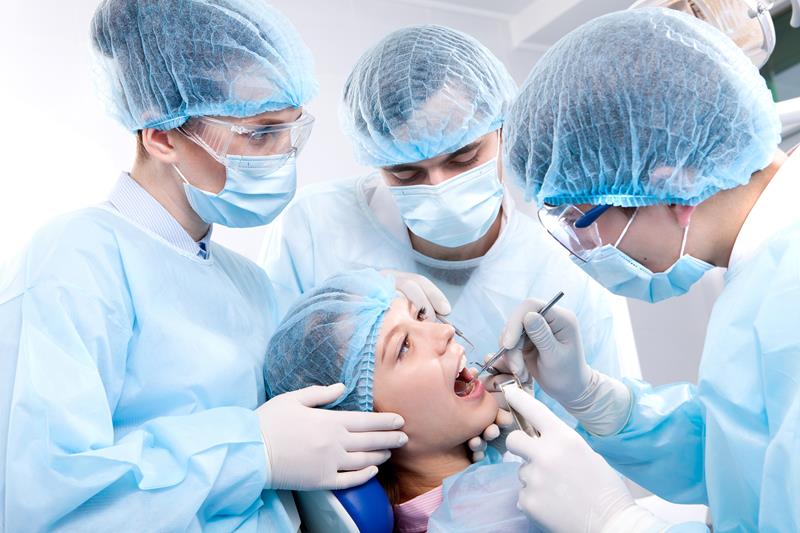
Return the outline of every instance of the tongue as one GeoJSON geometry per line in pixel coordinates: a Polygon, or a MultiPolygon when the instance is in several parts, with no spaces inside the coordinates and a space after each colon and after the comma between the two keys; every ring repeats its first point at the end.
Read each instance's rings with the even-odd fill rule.
{"type": "Polygon", "coordinates": [[[461,397],[466,396],[472,391],[473,387],[472,383],[473,377],[470,371],[465,368],[461,372],[457,377],[454,383],[454,391],[457,396],[461,397]]]}

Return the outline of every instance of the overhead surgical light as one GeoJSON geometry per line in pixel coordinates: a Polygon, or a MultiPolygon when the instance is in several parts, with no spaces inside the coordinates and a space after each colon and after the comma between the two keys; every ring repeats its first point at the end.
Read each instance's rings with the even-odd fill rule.
{"type": "MultiPolygon", "coordinates": [[[[730,37],[748,56],[755,65],[759,68],[765,64],[775,47],[775,31],[770,12],[773,2],[758,0],[637,0],[630,9],[642,7],[664,7],[685,12],[713,25],[730,37]]],[[[798,4],[799,0],[792,0],[795,7],[795,18],[800,17],[798,4]]]]}

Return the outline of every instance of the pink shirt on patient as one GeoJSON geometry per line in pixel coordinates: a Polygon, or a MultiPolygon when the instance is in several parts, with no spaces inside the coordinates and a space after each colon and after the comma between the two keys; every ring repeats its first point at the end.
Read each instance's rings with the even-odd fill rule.
{"type": "Polygon", "coordinates": [[[440,486],[435,489],[420,495],[402,504],[393,506],[395,523],[394,530],[398,533],[423,533],[427,531],[429,518],[437,508],[441,505],[443,497],[442,486],[440,486]]]}

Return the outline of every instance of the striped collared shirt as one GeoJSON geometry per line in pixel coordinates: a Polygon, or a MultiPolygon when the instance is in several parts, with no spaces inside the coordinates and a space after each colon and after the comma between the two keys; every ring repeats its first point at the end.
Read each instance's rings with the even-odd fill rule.
{"type": "Polygon", "coordinates": [[[159,203],[127,173],[122,173],[109,196],[108,203],[127,219],[159,236],[174,247],[205,259],[209,256],[208,245],[211,237],[212,229],[199,241],[194,241],[191,237],[163,206],[159,203]]]}

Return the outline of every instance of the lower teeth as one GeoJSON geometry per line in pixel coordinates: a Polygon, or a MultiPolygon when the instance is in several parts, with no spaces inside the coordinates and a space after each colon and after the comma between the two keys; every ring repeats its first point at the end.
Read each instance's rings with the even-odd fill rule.
{"type": "Polygon", "coordinates": [[[455,392],[457,396],[462,397],[468,396],[472,391],[474,387],[474,383],[470,382],[465,382],[458,380],[455,392]],[[459,388],[458,384],[462,385],[459,388]]]}

